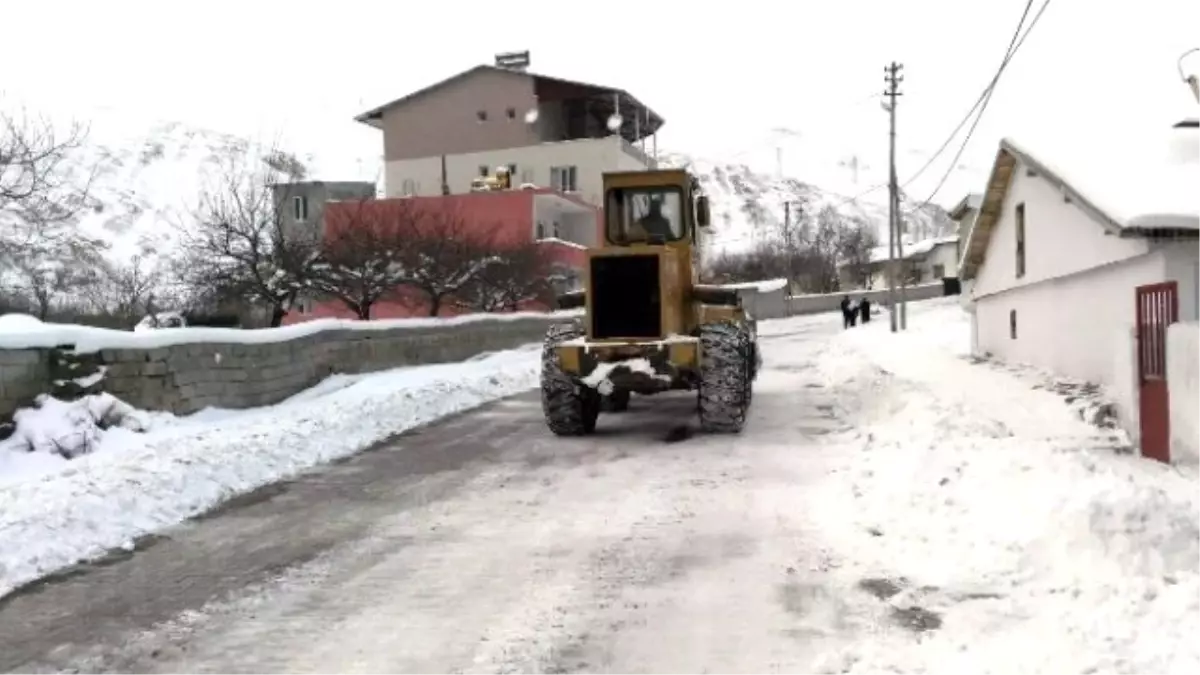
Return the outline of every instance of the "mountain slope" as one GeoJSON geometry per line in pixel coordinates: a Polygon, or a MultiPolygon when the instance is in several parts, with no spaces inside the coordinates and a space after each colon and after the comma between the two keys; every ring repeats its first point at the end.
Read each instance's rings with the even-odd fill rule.
{"type": "MultiPolygon", "coordinates": [[[[235,164],[244,170],[263,170],[274,148],[245,138],[179,123],[161,123],[142,131],[94,136],[78,156],[79,167],[95,171],[90,190],[90,208],[81,214],[80,231],[107,243],[111,260],[127,263],[135,256],[152,259],[171,254],[177,238],[177,228],[190,222],[192,209],[204,188],[235,164]]],[[[785,202],[791,202],[793,223],[799,218],[814,218],[823,207],[832,206],[846,221],[873,226],[881,241],[886,241],[887,227],[886,189],[853,200],[841,176],[847,167],[806,164],[803,176],[777,178],[743,163],[699,158],[680,153],[659,154],[662,165],[685,166],[696,172],[709,194],[714,227],[706,247],[710,253],[748,250],[760,241],[769,241],[783,224],[785,202]]],[[[304,167],[308,178],[334,180],[375,180],[379,174],[379,158],[334,159],[304,154],[292,156],[304,167]]],[[[905,213],[917,209],[908,219],[910,239],[922,239],[952,232],[952,224],[943,209],[933,204],[921,207],[906,198],[901,202],[905,213]]]]}
{"type": "MultiPolygon", "coordinates": [[[[362,164],[336,175],[321,170],[334,164],[320,161],[312,155],[291,155],[264,143],[258,143],[242,137],[177,123],[164,123],[152,127],[144,132],[92,137],[76,158],[81,171],[93,174],[89,192],[89,208],[80,215],[79,227],[82,233],[108,244],[110,260],[127,263],[135,256],[153,259],[170,253],[174,248],[178,227],[188,225],[201,191],[230,171],[265,171],[293,161],[301,164],[308,178],[323,178],[326,172],[331,179],[356,180],[363,173],[362,164]]],[[[367,167],[372,181],[376,172],[367,167]]]]}
{"type": "MultiPolygon", "coordinates": [[[[855,195],[841,194],[822,188],[822,176],[790,177],[778,178],[755,170],[746,164],[699,159],[680,153],[660,154],[660,162],[666,166],[686,167],[697,174],[708,195],[714,228],[706,247],[709,254],[745,252],[758,244],[775,240],[784,223],[786,203],[790,203],[792,223],[798,223],[800,218],[814,218],[824,207],[831,207],[848,223],[872,226],[881,243],[887,241],[887,193],[884,188],[854,200],[855,195]]],[[[953,224],[945,210],[936,204],[922,205],[902,195],[901,208],[910,238],[920,240],[953,232],[953,224]]]]}

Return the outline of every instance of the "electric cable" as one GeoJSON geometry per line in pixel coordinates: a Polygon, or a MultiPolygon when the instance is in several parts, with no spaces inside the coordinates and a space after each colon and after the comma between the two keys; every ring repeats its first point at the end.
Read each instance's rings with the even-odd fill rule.
{"type": "Polygon", "coordinates": [[[974,120],[956,154],[943,175],[929,196],[920,204],[908,211],[906,215],[911,215],[928,205],[936,196],[958,164],[993,95],[1000,76],[1038,22],[1052,0],[1045,0],[1042,4],[1019,39],[1015,43],[1011,51],[1006,57],[981,102],[974,120]]]}

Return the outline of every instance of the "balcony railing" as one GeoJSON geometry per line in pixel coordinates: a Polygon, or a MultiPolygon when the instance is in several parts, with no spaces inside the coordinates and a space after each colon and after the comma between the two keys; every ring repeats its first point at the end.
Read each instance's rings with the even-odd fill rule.
{"type": "Polygon", "coordinates": [[[636,159],[645,165],[649,169],[657,168],[657,161],[646,153],[636,145],[623,138],[620,138],[621,149],[628,155],[636,159]]]}

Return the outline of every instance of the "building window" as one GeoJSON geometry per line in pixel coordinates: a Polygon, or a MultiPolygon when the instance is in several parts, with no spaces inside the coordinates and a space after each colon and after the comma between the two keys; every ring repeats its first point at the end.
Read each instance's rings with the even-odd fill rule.
{"type": "Polygon", "coordinates": [[[477,120],[481,123],[486,121],[488,117],[486,110],[480,110],[476,112],[477,116],[477,120]]]}
{"type": "Polygon", "coordinates": [[[577,181],[577,168],[574,166],[562,166],[558,167],[551,167],[551,187],[557,190],[565,192],[574,192],[578,190],[577,181]]]}
{"type": "Polygon", "coordinates": [[[404,179],[402,183],[402,196],[416,196],[417,188],[415,181],[412,179],[404,179]]]}
{"type": "Polygon", "coordinates": [[[553,226],[553,238],[558,239],[562,239],[560,229],[560,225],[558,221],[554,221],[553,226]]]}
{"type": "Polygon", "coordinates": [[[527,168],[522,170],[521,175],[521,184],[531,184],[535,183],[534,170],[527,168]]]}
{"type": "Polygon", "coordinates": [[[541,240],[545,238],[545,226],[543,222],[539,221],[536,226],[535,237],[536,240],[541,240]]]}
{"type": "Polygon", "coordinates": [[[511,179],[515,179],[518,175],[518,165],[514,163],[508,165],[508,172],[511,179]]]}
{"type": "Polygon", "coordinates": [[[479,176],[485,178],[489,176],[490,172],[488,165],[479,165],[479,176]]]}
{"type": "Polygon", "coordinates": [[[1016,245],[1015,258],[1016,266],[1015,273],[1017,278],[1021,278],[1025,275],[1026,267],[1026,221],[1025,204],[1021,203],[1016,206],[1015,213],[1016,245]]]}
{"type": "Polygon", "coordinates": [[[933,267],[933,274],[935,279],[941,279],[945,277],[945,266],[942,264],[935,264],[933,267]]]}
{"type": "Polygon", "coordinates": [[[293,205],[294,219],[298,222],[305,222],[308,218],[308,202],[306,196],[301,195],[293,197],[293,205]]]}
{"type": "Polygon", "coordinates": [[[1010,310],[1009,317],[1010,335],[1010,339],[1014,340],[1017,339],[1017,315],[1016,310],[1010,310]]]}
{"type": "Polygon", "coordinates": [[[516,109],[513,107],[508,107],[506,110],[507,119],[512,120],[516,118],[516,109]]]}

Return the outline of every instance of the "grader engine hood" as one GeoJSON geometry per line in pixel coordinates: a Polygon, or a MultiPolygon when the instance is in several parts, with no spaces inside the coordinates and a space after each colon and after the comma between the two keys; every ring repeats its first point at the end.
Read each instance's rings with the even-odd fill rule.
{"type": "Polygon", "coordinates": [[[589,252],[586,299],[588,312],[587,336],[589,340],[657,340],[666,336],[685,332],[684,274],[690,277],[690,271],[683,268],[678,250],[665,246],[639,246],[596,250],[589,252]]]}

